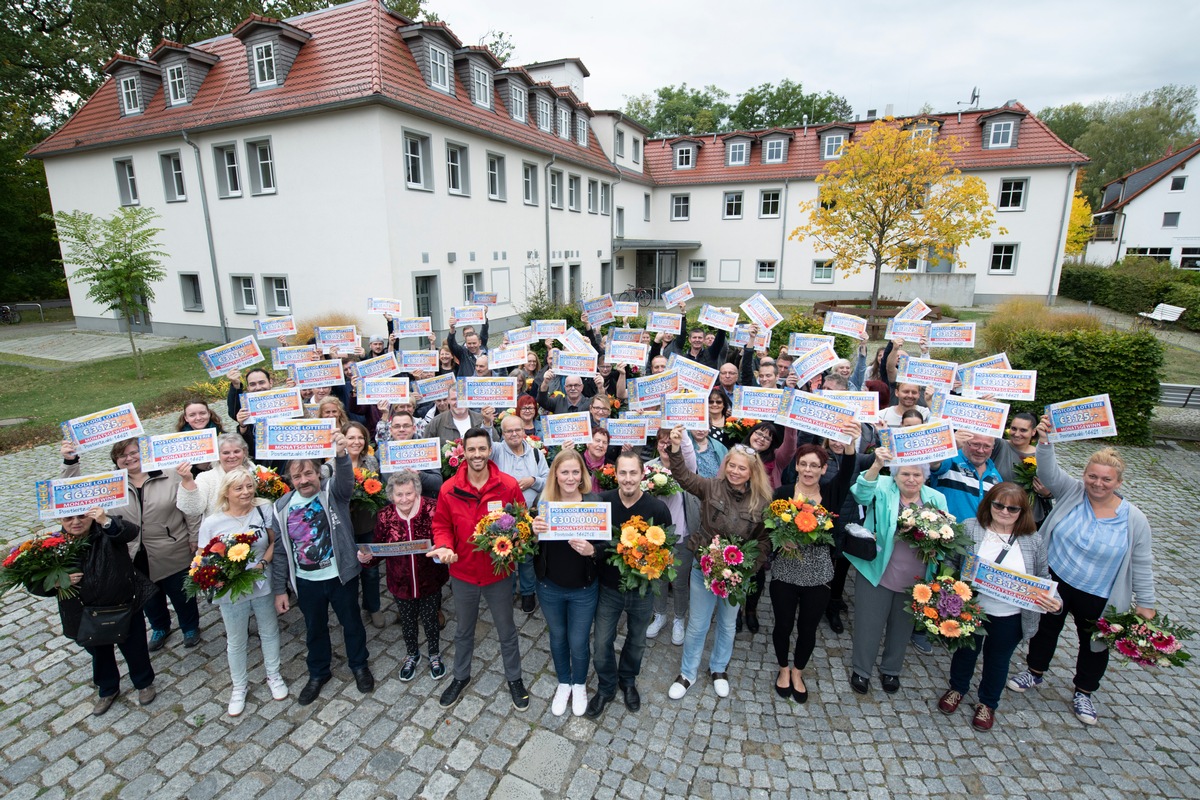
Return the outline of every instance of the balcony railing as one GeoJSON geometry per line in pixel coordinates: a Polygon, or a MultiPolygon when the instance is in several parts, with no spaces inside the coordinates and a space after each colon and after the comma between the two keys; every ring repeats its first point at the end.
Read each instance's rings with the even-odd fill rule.
{"type": "Polygon", "coordinates": [[[1116,238],[1115,232],[1116,226],[1113,224],[1097,224],[1093,225],[1091,241],[1114,241],[1116,238]]]}

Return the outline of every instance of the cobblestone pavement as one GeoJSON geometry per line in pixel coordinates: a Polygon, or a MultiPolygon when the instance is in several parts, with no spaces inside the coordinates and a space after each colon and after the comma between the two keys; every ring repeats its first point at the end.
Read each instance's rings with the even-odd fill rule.
{"type": "MultiPolygon", "coordinates": [[[[37,797],[455,798],[848,797],[853,798],[999,796],[1042,797],[1200,797],[1200,736],[1193,713],[1200,691],[1196,668],[1157,673],[1113,666],[1097,696],[1100,724],[1088,729],[1070,714],[1070,646],[1062,648],[1043,689],[1023,696],[1006,693],[990,735],[970,730],[968,703],[951,719],[935,710],[950,659],[943,653],[922,657],[911,649],[899,693],[854,695],[846,684],[851,634],[836,636],[823,625],[808,676],[811,699],[804,707],[777,699],[771,689],[775,669],[769,649],[770,603],[762,603],[763,632],[739,635],[730,669],[732,695],[720,700],[703,679],[678,703],[665,697],[679,666],[680,648],[670,645],[669,628],[649,645],[640,682],[643,708],[635,715],[615,701],[598,722],[549,713],[549,700],[555,685],[543,619],[517,611],[524,672],[533,700],[527,713],[513,712],[502,681],[497,640],[484,612],[479,629],[473,679],[464,699],[448,714],[439,709],[436,696],[445,686],[424,673],[407,685],[396,678],[403,650],[398,626],[367,630],[377,689],[369,697],[358,694],[345,663],[335,658],[335,676],[316,703],[303,709],[293,701],[305,678],[302,618],[295,609],[283,617],[284,671],[294,699],[271,702],[252,638],[250,702],[241,718],[226,717],[229,682],[220,614],[203,603],[203,645],[188,652],[177,632],[154,658],[159,698],[147,708],[137,707],[126,691],[105,717],[93,718],[88,656],[61,636],[53,603],[16,590],[0,600],[0,793],[12,800],[37,797]]],[[[1200,457],[1177,448],[1129,449],[1128,493],[1152,519],[1160,608],[1196,623],[1200,579],[1196,545],[1200,457]]],[[[27,531],[32,524],[32,479],[57,472],[57,452],[43,447],[0,458],[3,531],[27,531]]],[[[1077,470],[1091,449],[1087,444],[1061,447],[1063,460],[1077,470]]],[[[88,453],[85,470],[105,467],[97,453],[88,453]]],[[[148,427],[162,431],[168,419],[158,418],[148,427]]]]}

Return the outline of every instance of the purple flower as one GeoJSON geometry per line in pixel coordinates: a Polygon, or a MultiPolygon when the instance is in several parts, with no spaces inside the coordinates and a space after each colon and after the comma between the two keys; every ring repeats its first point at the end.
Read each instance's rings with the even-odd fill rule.
{"type": "Polygon", "coordinates": [[[958,595],[951,592],[942,592],[937,604],[937,609],[940,615],[944,617],[951,618],[957,617],[963,610],[963,601],[958,595]]]}
{"type": "Polygon", "coordinates": [[[502,529],[511,529],[515,524],[515,518],[511,515],[506,513],[500,516],[497,521],[497,525],[502,529]]]}

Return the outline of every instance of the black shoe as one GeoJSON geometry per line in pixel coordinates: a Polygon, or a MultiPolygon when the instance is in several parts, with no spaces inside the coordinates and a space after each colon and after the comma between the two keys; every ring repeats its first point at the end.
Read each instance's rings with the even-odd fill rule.
{"type": "Polygon", "coordinates": [[[530,614],[536,609],[536,595],[531,594],[521,596],[521,609],[523,613],[530,614]]]}
{"type": "Polygon", "coordinates": [[[636,712],[640,710],[641,705],[640,694],[635,684],[623,687],[622,688],[624,703],[627,709],[632,712],[636,712]]]}
{"type": "Polygon", "coordinates": [[[744,622],[743,617],[743,613],[740,609],[736,616],[735,625],[735,629],[737,633],[742,632],[744,622]]]}
{"type": "Polygon", "coordinates": [[[399,675],[400,682],[408,682],[414,680],[416,668],[419,662],[419,654],[407,656],[402,665],[399,675]]]}
{"type": "Polygon", "coordinates": [[[747,611],[745,615],[745,627],[752,635],[760,631],[760,624],[755,611],[747,611]]]}
{"type": "Polygon", "coordinates": [[[851,687],[856,693],[866,695],[869,690],[869,679],[856,673],[852,672],[850,678],[850,683],[851,687]]]}
{"type": "Polygon", "coordinates": [[[834,633],[839,634],[843,633],[845,629],[843,623],[840,618],[840,613],[836,610],[830,610],[826,612],[826,618],[831,629],[834,633]]]}
{"type": "Polygon", "coordinates": [[[354,678],[359,692],[364,694],[372,692],[375,687],[375,681],[368,667],[363,667],[362,669],[353,671],[354,678]]]}
{"type": "Polygon", "coordinates": [[[520,678],[508,682],[509,689],[513,706],[517,711],[524,711],[528,709],[529,705],[529,696],[522,680],[520,678]]]}
{"type": "Polygon", "coordinates": [[[311,678],[300,692],[297,703],[301,706],[306,706],[312,703],[319,695],[323,686],[329,681],[328,677],[320,679],[311,678]]]}
{"type": "Polygon", "coordinates": [[[439,704],[441,708],[448,708],[452,707],[460,700],[462,695],[470,681],[470,678],[459,680],[461,679],[453,678],[450,684],[440,697],[439,704]]]}
{"type": "Polygon", "coordinates": [[[894,676],[883,674],[881,674],[881,684],[884,691],[891,694],[897,693],[900,688],[900,681],[898,676],[894,676]]]}
{"type": "Polygon", "coordinates": [[[604,709],[615,697],[611,695],[606,696],[596,692],[590,699],[584,715],[591,719],[597,718],[602,714],[604,709]]]}

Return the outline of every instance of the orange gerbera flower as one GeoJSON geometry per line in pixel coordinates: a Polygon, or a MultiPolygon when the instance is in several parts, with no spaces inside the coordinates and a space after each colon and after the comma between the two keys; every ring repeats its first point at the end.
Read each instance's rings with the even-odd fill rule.
{"type": "Polygon", "coordinates": [[[816,517],[810,511],[802,510],[795,515],[794,521],[799,531],[807,533],[814,531],[817,525],[816,517]]]}
{"type": "Polygon", "coordinates": [[[923,604],[928,602],[932,597],[932,592],[929,586],[924,584],[918,584],[914,586],[913,592],[913,596],[916,601],[923,604]]]}
{"type": "Polygon", "coordinates": [[[373,479],[367,479],[363,485],[365,491],[370,494],[377,494],[382,490],[383,486],[380,481],[373,479]]]}
{"type": "Polygon", "coordinates": [[[509,555],[512,549],[512,542],[508,537],[500,536],[494,542],[492,549],[495,554],[501,556],[505,556],[509,555]]]}
{"type": "Polygon", "coordinates": [[[968,584],[962,581],[956,581],[953,585],[954,592],[963,600],[970,600],[973,594],[968,584]]]}
{"type": "Polygon", "coordinates": [[[939,624],[939,632],[944,636],[948,638],[956,638],[962,635],[962,629],[960,623],[954,620],[946,620],[939,624]]]}

